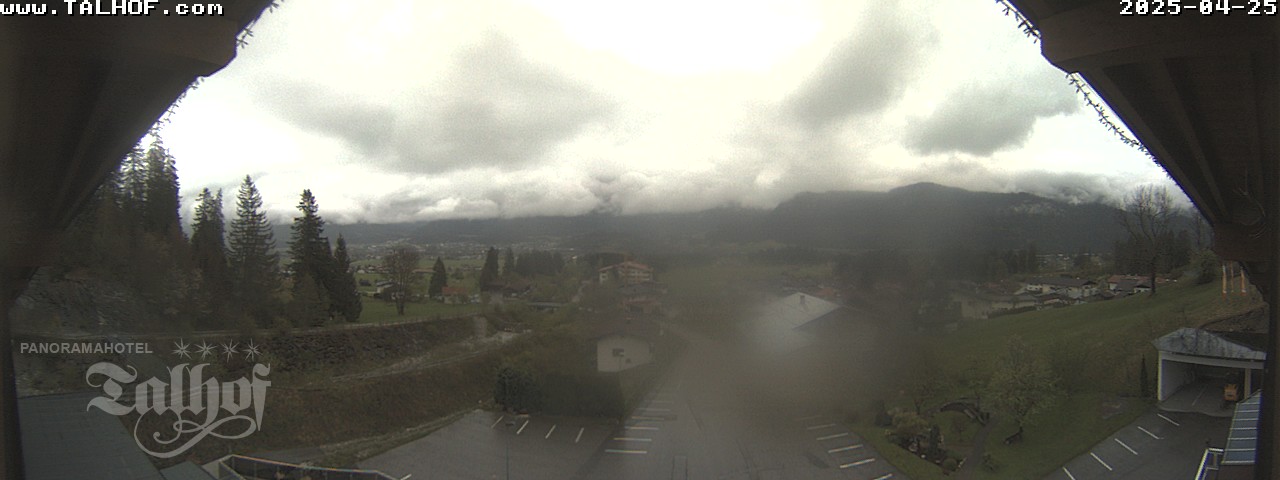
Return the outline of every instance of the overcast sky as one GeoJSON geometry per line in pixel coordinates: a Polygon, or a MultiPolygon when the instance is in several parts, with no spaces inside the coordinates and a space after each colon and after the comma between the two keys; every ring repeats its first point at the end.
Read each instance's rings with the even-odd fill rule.
{"type": "Polygon", "coordinates": [[[1173,184],[1157,165],[1107,132],[1060,72],[1045,62],[1036,45],[991,0],[655,1],[640,2],[475,0],[461,1],[289,0],[255,24],[250,42],[227,68],[207,79],[181,102],[161,135],[177,159],[186,210],[201,187],[224,188],[229,207],[241,178],[252,174],[274,216],[291,219],[301,189],[311,188],[329,222],[391,222],[442,218],[687,211],[726,205],[771,207],[799,192],[854,189],[885,190],[921,180],[986,191],[1022,191],[1080,201],[1119,197],[1137,184],[1173,184]]]}

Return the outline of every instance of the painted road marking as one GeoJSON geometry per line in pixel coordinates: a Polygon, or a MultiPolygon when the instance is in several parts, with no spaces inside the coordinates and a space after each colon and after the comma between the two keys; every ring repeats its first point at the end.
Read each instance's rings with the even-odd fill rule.
{"type": "Polygon", "coordinates": [[[618,441],[622,441],[627,442],[625,441],[636,442],[652,442],[651,438],[627,437],[614,437],[613,440],[618,441]]]}
{"type": "Polygon", "coordinates": [[[829,424],[816,425],[807,427],[806,430],[809,431],[818,430],[837,426],[833,423],[827,423],[829,424]]]}
{"type": "Polygon", "coordinates": [[[1110,466],[1095,454],[1092,452],[1090,452],[1090,455],[1099,463],[1103,466],[1109,471],[1114,471],[1112,467],[1110,466]]]}
{"type": "Polygon", "coordinates": [[[504,416],[501,416],[491,424],[490,428],[492,429],[493,428],[505,418],[504,416]]]}
{"type": "Polygon", "coordinates": [[[1192,405],[1196,405],[1207,388],[1206,386],[1202,386],[1192,403],[1192,405]]]}
{"type": "Polygon", "coordinates": [[[798,423],[803,423],[811,421],[816,420],[822,417],[822,415],[813,415],[811,416],[799,418],[795,420],[798,423]]]}
{"type": "Polygon", "coordinates": [[[641,410],[651,411],[656,412],[667,412],[672,411],[668,408],[664,408],[646,407],[642,407],[641,410]]]}
{"type": "Polygon", "coordinates": [[[640,421],[657,421],[664,419],[660,417],[644,416],[632,416],[630,419],[640,421]]]}
{"type": "Polygon", "coordinates": [[[525,429],[530,422],[530,420],[526,420],[526,422],[516,431],[517,435],[521,434],[524,429],[525,429]]]}
{"type": "Polygon", "coordinates": [[[841,432],[843,433],[834,434],[816,438],[819,441],[828,440],[836,438],[845,437],[850,434],[847,432],[841,432]]]}
{"type": "Polygon", "coordinates": [[[872,480],[887,480],[893,477],[893,473],[891,473],[880,476],[872,480]]]}
{"type": "Polygon", "coordinates": [[[555,430],[557,426],[558,425],[554,424],[553,425],[549,430],[544,437],[544,439],[548,439],[555,430]]]}
{"type": "Polygon", "coordinates": [[[1070,471],[1066,469],[1065,465],[1062,469],[1063,471],[1067,476],[1070,480],[1076,480],[1076,478],[1072,475],[1070,471]]]}
{"type": "Polygon", "coordinates": [[[843,469],[866,464],[875,461],[874,457],[850,463],[840,465],[839,468],[843,469]]]}
{"type": "Polygon", "coordinates": [[[575,444],[579,442],[582,436],[585,429],[585,427],[580,427],[580,429],[574,441],[575,444]]]}
{"type": "Polygon", "coordinates": [[[1157,414],[1157,416],[1174,425],[1180,427],[1179,423],[1167,417],[1162,414],[1157,414]]]}
{"type": "Polygon", "coordinates": [[[1138,455],[1138,452],[1137,452],[1118,438],[1114,438],[1115,442],[1116,442],[1129,451],[1134,455],[1138,455]]]}
{"type": "Polygon", "coordinates": [[[1138,429],[1154,439],[1160,440],[1162,438],[1140,426],[1137,426],[1138,429]]]}
{"type": "Polygon", "coordinates": [[[656,431],[660,429],[658,427],[648,426],[625,426],[624,429],[633,430],[647,430],[656,431]]]}
{"type": "Polygon", "coordinates": [[[648,454],[647,450],[635,450],[613,449],[606,449],[605,451],[606,453],[625,454],[648,454]]]}
{"type": "Polygon", "coordinates": [[[857,449],[862,447],[861,443],[860,444],[852,445],[844,447],[836,448],[828,450],[828,453],[835,453],[839,452],[852,450],[857,449]]]}

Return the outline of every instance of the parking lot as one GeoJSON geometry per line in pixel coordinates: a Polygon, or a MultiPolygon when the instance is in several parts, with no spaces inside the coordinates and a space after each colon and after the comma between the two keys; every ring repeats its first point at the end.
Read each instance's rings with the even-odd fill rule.
{"type": "Polygon", "coordinates": [[[1193,478],[1207,441],[1215,446],[1222,446],[1230,423],[1229,419],[1205,416],[1200,414],[1152,411],[1094,446],[1090,451],[1074,459],[1048,476],[1045,480],[1144,479],[1167,478],[1193,478]]]}
{"type": "Polygon", "coordinates": [[[414,479],[500,479],[511,478],[534,479],[563,479],[591,456],[617,427],[616,423],[601,420],[532,416],[520,416],[482,411],[476,411],[427,436],[400,446],[360,463],[361,468],[376,469],[400,479],[409,474],[414,479]]]}

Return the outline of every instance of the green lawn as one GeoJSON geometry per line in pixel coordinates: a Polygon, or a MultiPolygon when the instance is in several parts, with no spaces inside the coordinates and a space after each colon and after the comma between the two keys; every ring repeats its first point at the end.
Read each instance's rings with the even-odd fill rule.
{"type": "MultiPolygon", "coordinates": [[[[998,423],[986,441],[986,450],[1000,466],[995,472],[979,467],[977,478],[1041,478],[1146,412],[1151,403],[1136,397],[1143,358],[1154,382],[1156,352],[1150,341],[1183,326],[1199,326],[1209,321],[1247,311],[1260,305],[1257,299],[1234,297],[1223,300],[1218,284],[1176,285],[1162,288],[1155,297],[1143,295],[1062,308],[973,321],[955,333],[928,337],[923,348],[931,349],[944,378],[955,379],[978,372],[989,372],[1011,336],[1017,335],[1046,356],[1068,392],[1051,407],[1031,417],[1022,443],[1006,446],[1001,441],[1018,429],[1008,417],[995,413],[998,423]]],[[[915,458],[881,438],[875,444],[889,460],[913,478],[936,478],[940,471],[928,463],[915,458]]],[[[940,401],[969,395],[959,387],[950,384],[939,397],[940,401]]],[[[878,430],[863,424],[857,428],[868,436],[878,430]]],[[[889,405],[904,404],[903,398],[890,398],[889,405]]]]}
{"type": "Polygon", "coordinates": [[[1055,406],[1032,417],[1024,432],[1024,442],[1005,445],[1002,440],[1017,431],[1017,425],[1011,421],[1000,421],[990,434],[986,444],[986,452],[993,456],[999,467],[994,472],[983,468],[977,469],[977,479],[1009,479],[1042,478],[1074,458],[1088,451],[1096,444],[1145,413],[1150,405],[1137,398],[1120,398],[1098,393],[1083,393],[1069,396],[1059,401],[1055,406]],[[1123,409],[1105,420],[1101,414],[1103,402],[1119,402],[1123,409]]]}

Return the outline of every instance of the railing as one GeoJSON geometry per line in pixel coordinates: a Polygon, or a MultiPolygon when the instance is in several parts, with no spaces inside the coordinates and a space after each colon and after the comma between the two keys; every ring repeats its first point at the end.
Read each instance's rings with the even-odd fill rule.
{"type": "Polygon", "coordinates": [[[222,459],[219,463],[219,478],[250,479],[301,478],[305,476],[317,480],[397,480],[396,478],[375,470],[364,470],[327,468],[293,464],[237,455],[230,455],[222,459]]]}
{"type": "Polygon", "coordinates": [[[1220,448],[1206,448],[1203,455],[1196,475],[1194,480],[1212,480],[1217,477],[1216,473],[1219,469],[1224,450],[1220,448]]]}

